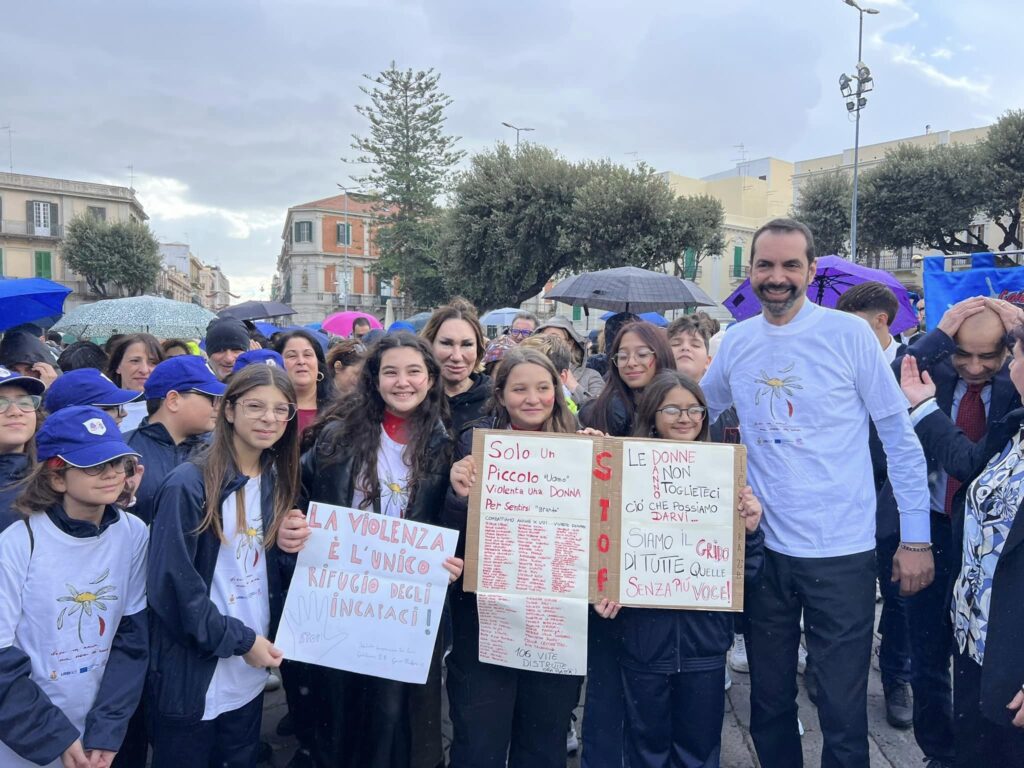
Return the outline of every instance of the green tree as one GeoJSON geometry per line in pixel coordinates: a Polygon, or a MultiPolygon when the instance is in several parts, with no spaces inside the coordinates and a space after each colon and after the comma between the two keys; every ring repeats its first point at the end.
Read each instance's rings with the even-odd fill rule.
{"type": "Polygon", "coordinates": [[[985,139],[979,147],[985,197],[984,212],[1004,234],[1001,242],[996,246],[998,250],[1020,249],[1024,246],[1021,235],[1021,201],[1024,194],[1024,110],[1009,110],[990,129],[985,139]]]}
{"type": "Polygon", "coordinates": [[[554,275],[571,271],[588,271],[628,265],[652,268],[672,263],[681,275],[680,259],[687,248],[703,254],[722,251],[721,227],[724,216],[720,203],[712,198],[676,198],[664,182],[647,167],[628,168],[608,162],[572,164],[547,147],[530,144],[516,150],[500,143],[494,150],[473,156],[470,170],[461,176],[454,190],[454,206],[447,219],[442,265],[449,293],[461,293],[481,307],[514,306],[537,294],[554,275]]]}
{"type": "Polygon", "coordinates": [[[977,145],[942,145],[927,149],[918,146],[903,144],[890,151],[879,165],[864,174],[859,201],[858,226],[868,240],[881,248],[893,250],[918,246],[934,249],[946,254],[989,250],[988,244],[968,230],[976,215],[983,211],[984,189],[981,154],[977,145]]]}
{"type": "Polygon", "coordinates": [[[68,226],[62,244],[62,254],[67,266],[84,277],[91,290],[101,297],[128,295],[139,295],[154,288],[160,267],[160,260],[157,243],[146,225],[134,222],[107,223],[89,215],[77,216],[68,226]]]}
{"type": "Polygon", "coordinates": [[[573,205],[584,175],[581,169],[547,148],[536,144],[522,144],[517,152],[502,142],[493,150],[472,156],[470,169],[460,176],[453,193],[454,203],[446,217],[442,261],[445,283],[450,293],[463,295],[483,309],[501,306],[514,306],[540,291],[551,276],[571,268],[575,262],[565,237],[572,215],[573,205]]]}
{"type": "Polygon", "coordinates": [[[436,254],[436,226],[428,223],[435,216],[437,199],[447,188],[452,170],[465,154],[454,148],[460,138],[445,134],[445,111],[453,101],[438,89],[439,75],[432,69],[426,71],[398,70],[393,63],[377,76],[363,75],[369,84],[359,88],[370,100],[369,105],[358,105],[355,110],[368,121],[368,135],[354,135],[352,147],[359,153],[354,162],[371,166],[369,172],[358,178],[359,182],[375,190],[380,199],[379,214],[381,218],[377,234],[380,257],[374,269],[383,280],[398,277],[407,301],[426,302],[432,299],[440,280],[436,254]]]}
{"type": "Polygon", "coordinates": [[[818,255],[831,255],[848,256],[852,186],[850,176],[839,171],[811,177],[800,187],[798,202],[793,206],[792,216],[807,225],[813,234],[818,255]]]}
{"type": "Polygon", "coordinates": [[[127,296],[141,295],[154,289],[160,269],[161,262],[158,243],[146,224],[132,221],[120,221],[110,225],[107,235],[109,252],[116,258],[118,264],[115,282],[127,296]]]}

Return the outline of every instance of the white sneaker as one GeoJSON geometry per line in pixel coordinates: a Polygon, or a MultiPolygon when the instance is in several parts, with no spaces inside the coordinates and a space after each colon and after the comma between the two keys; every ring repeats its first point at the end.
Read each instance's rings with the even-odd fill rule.
{"type": "Polygon", "coordinates": [[[734,643],[730,654],[728,666],[732,668],[732,670],[743,673],[749,673],[749,666],[745,644],[745,637],[741,634],[734,635],[734,643]]]}
{"type": "Polygon", "coordinates": [[[579,748],[579,742],[574,723],[570,722],[569,729],[567,733],[567,756],[577,752],[579,748]]]}
{"type": "Polygon", "coordinates": [[[798,716],[798,727],[799,737],[803,737],[805,733],[805,730],[801,720],[800,720],[798,716]]]}
{"type": "Polygon", "coordinates": [[[798,669],[797,667],[798,674],[804,674],[807,664],[807,651],[801,643],[798,647],[798,669]]]}
{"type": "Polygon", "coordinates": [[[725,666],[724,683],[724,690],[727,691],[731,688],[733,683],[728,665],[725,666]]]}

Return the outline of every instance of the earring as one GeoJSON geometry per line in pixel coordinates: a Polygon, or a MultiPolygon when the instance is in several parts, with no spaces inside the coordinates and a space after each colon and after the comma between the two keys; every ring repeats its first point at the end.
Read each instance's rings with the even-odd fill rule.
{"type": "Polygon", "coordinates": [[[325,377],[325,374],[321,371],[318,370],[317,376],[316,378],[317,382],[323,381],[325,377]]]}

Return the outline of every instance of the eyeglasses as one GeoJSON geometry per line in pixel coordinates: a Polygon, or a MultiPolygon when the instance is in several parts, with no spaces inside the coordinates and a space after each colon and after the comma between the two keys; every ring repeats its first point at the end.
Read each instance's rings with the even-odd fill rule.
{"type": "Polygon", "coordinates": [[[127,410],[122,404],[117,406],[104,406],[100,408],[113,418],[125,418],[127,415],[127,410]]]}
{"type": "Polygon", "coordinates": [[[642,348],[632,352],[620,351],[610,358],[615,367],[620,367],[627,364],[631,358],[642,364],[647,363],[657,355],[654,351],[647,348],[642,348]]]}
{"type": "Polygon", "coordinates": [[[182,395],[198,395],[208,400],[212,407],[218,406],[221,398],[218,396],[210,395],[206,393],[195,390],[192,390],[179,393],[182,395]]]}
{"type": "Polygon", "coordinates": [[[703,420],[707,410],[704,406],[697,405],[683,408],[673,405],[669,405],[657,410],[656,413],[663,413],[669,417],[678,420],[685,413],[690,420],[694,421],[703,420]]]}
{"type": "Polygon", "coordinates": [[[532,335],[533,331],[528,329],[516,329],[514,328],[509,331],[509,335],[519,338],[524,338],[528,337],[532,335]]]}
{"type": "Polygon", "coordinates": [[[27,413],[38,409],[42,401],[41,397],[37,395],[24,395],[12,398],[0,397],[0,414],[5,414],[13,406],[22,412],[27,413]]]}
{"type": "Polygon", "coordinates": [[[241,400],[242,413],[249,419],[258,419],[262,418],[269,413],[275,421],[282,422],[286,422],[294,418],[297,412],[296,406],[290,403],[271,406],[261,401],[255,400],[241,400]]]}
{"type": "Polygon", "coordinates": [[[108,469],[112,469],[116,474],[124,474],[129,477],[134,475],[136,466],[134,458],[128,457],[118,457],[107,462],[89,467],[78,468],[87,475],[95,477],[104,474],[108,469]]]}

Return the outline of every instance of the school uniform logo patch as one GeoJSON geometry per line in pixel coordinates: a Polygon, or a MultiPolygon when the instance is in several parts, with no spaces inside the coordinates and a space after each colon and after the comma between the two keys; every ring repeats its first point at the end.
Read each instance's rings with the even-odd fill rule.
{"type": "Polygon", "coordinates": [[[93,418],[84,422],[83,425],[89,433],[98,436],[106,434],[106,426],[101,418],[93,418]]]}

